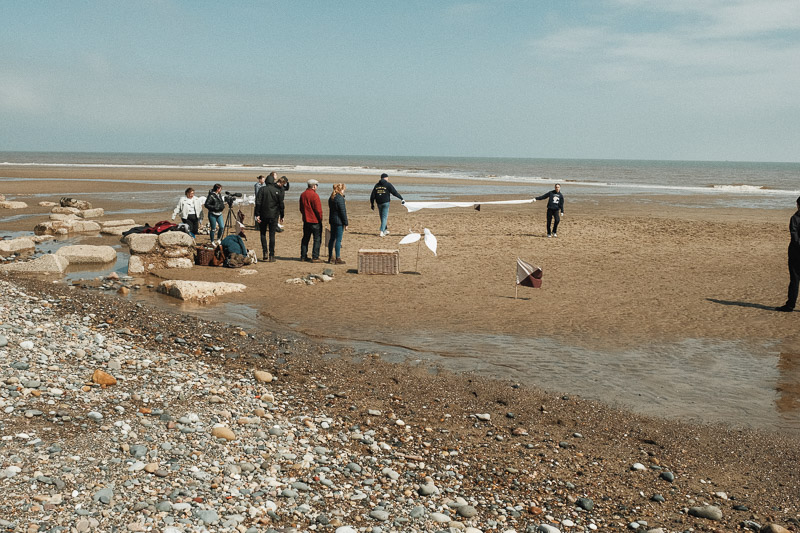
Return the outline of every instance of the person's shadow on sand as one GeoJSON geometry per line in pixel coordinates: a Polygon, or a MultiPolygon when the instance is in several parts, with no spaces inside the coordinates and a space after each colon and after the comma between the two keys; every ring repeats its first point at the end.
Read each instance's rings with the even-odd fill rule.
{"type": "Polygon", "coordinates": [[[723,305],[732,306],[736,306],[752,308],[774,311],[776,307],[773,305],[767,305],[756,303],[749,302],[735,301],[722,300],[711,298],[706,298],[706,300],[715,303],[723,305]]]}

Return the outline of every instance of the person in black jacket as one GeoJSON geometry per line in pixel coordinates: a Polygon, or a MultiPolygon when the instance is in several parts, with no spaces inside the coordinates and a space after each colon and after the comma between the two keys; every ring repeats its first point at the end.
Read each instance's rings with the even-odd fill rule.
{"type": "Polygon", "coordinates": [[[788,249],[788,265],[790,277],[790,281],[788,289],[787,301],[783,306],[775,308],[777,311],[786,312],[791,312],[794,310],[798,296],[798,290],[800,283],[800,196],[796,202],[797,210],[790,219],[789,229],[790,233],[790,243],[788,249]]]}
{"type": "Polygon", "coordinates": [[[216,241],[222,238],[224,227],[224,222],[222,216],[224,209],[225,203],[221,195],[222,188],[221,184],[217,183],[213,187],[209,192],[204,205],[207,208],[210,227],[210,239],[213,243],[214,239],[215,227],[218,227],[218,231],[216,241]]]}
{"type": "Polygon", "coordinates": [[[402,196],[398,193],[394,186],[390,183],[388,174],[383,173],[380,178],[379,182],[373,188],[370,198],[371,209],[374,210],[377,202],[381,222],[380,227],[380,236],[383,237],[389,234],[387,227],[391,194],[399,199],[403,205],[405,203],[402,196]]]}
{"type": "Polygon", "coordinates": [[[259,223],[259,227],[262,249],[262,256],[264,261],[275,262],[275,236],[278,224],[283,222],[284,214],[284,210],[283,191],[280,190],[275,182],[274,175],[271,174],[267,177],[265,186],[260,189],[256,197],[255,204],[256,221],[259,223]],[[269,229],[269,243],[267,246],[266,233],[269,229]]]}
{"type": "Polygon", "coordinates": [[[337,264],[345,264],[345,261],[340,258],[341,244],[344,230],[347,229],[348,222],[344,192],[346,188],[345,184],[341,183],[333,184],[333,191],[328,201],[329,209],[330,236],[328,244],[328,263],[337,264]],[[335,250],[335,259],[334,256],[334,248],[335,250]]]}
{"type": "Polygon", "coordinates": [[[547,219],[547,237],[557,237],[557,230],[560,220],[560,216],[564,216],[564,199],[563,195],[560,191],[560,184],[556,184],[554,189],[543,195],[535,198],[536,201],[541,200],[548,199],[546,221],[547,219]],[[553,224],[551,233],[551,223],[553,224]]]}

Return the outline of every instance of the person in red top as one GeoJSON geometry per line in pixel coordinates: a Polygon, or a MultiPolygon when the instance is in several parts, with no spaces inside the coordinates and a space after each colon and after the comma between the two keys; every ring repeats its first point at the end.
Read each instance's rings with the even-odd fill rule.
{"type": "Polygon", "coordinates": [[[301,242],[301,261],[316,263],[322,262],[319,256],[322,234],[322,207],[320,199],[316,191],[319,181],[310,178],[307,182],[307,188],[301,195],[299,201],[303,224],[303,236],[301,242]],[[312,255],[310,259],[308,256],[308,244],[313,235],[312,255]]]}

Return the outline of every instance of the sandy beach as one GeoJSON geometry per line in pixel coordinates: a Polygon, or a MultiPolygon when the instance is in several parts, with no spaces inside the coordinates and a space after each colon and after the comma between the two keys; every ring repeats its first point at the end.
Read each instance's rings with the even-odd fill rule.
{"type": "MultiPolygon", "coordinates": [[[[309,176],[295,175],[286,201],[285,231],[277,236],[277,263],[257,263],[254,277],[223,267],[160,271],[143,282],[153,284],[163,278],[243,282],[247,292],[223,298],[209,309],[235,304],[258,310],[249,332],[220,323],[208,325],[189,317],[191,306],[141,296],[136,300],[74,289],[92,283],[52,284],[52,280],[17,280],[27,292],[74,310],[93,309],[99,325],[106,319],[141,336],[141,346],[166,350],[155,337],[179,337],[189,344],[178,348],[215,366],[222,377],[249,373],[251,359],[215,359],[209,343],[232,342],[234,354],[254,354],[287,384],[280,391],[294,402],[320,407],[337,421],[378,406],[413,426],[441,433],[433,447],[409,448],[402,457],[426,457],[430,472],[447,470],[445,456],[431,450],[458,450],[465,464],[481,460],[493,465],[492,486],[469,474],[467,484],[480,494],[510,485],[509,473],[524,470],[533,456],[551,465],[544,486],[527,477],[529,488],[518,494],[524,516],[502,519],[506,526],[558,521],[589,518],[603,527],[620,528],[633,519],[669,530],[732,530],[746,520],[797,527],[797,432],[737,429],[750,426],[746,413],[721,425],[697,425],[691,412],[648,418],[627,411],[649,412],[618,400],[599,383],[568,395],[558,382],[519,386],[512,367],[506,379],[490,380],[431,368],[493,373],[478,363],[482,344],[490,353],[544,337],[593,354],[637,349],[646,354],[630,364],[647,368],[661,345],[691,341],[768,344],[780,352],[771,397],[748,400],[795,418],[800,396],[797,384],[800,342],[795,315],[772,312],[785,296],[786,212],[696,208],[665,205],[660,198],[571,198],[566,186],[567,209],[556,239],[545,238],[543,203],[407,213],[399,202],[391,204],[390,237],[378,237],[378,218],[364,196],[348,195],[349,228],[343,242],[344,265],[312,265],[298,261],[301,222],[296,200],[309,176]],[[401,247],[399,276],[357,275],[357,251],[362,248],[394,248],[406,230],[428,228],[438,237],[438,256],[422,247],[417,261],[417,246],[401,247]],[[441,351],[439,362],[390,364],[380,360],[395,350],[422,351],[448,338],[453,352],[441,351]],[[637,462],[679,474],[680,484],[668,488],[656,482],[632,482],[626,473],[637,462]],[[515,300],[514,273],[517,256],[544,268],[542,289],[521,288],[515,300]],[[332,267],[335,281],[314,286],[287,284],[286,279],[332,267]],[[555,511],[582,495],[604,503],[586,516],[555,511]],[[724,509],[722,522],[688,516],[686,508],[707,503],[724,509]],[[432,390],[449,415],[428,411],[432,390]],[[515,429],[530,445],[503,443],[515,429]],[[491,413],[491,425],[476,422],[475,413],[491,413]],[[667,491],[666,505],[649,498],[667,491]],[[311,382],[326,383],[320,390],[307,387],[311,382]],[[580,398],[604,398],[600,404],[580,398]],[[358,341],[372,348],[360,352],[358,341]]],[[[143,210],[132,216],[142,223],[167,219],[186,184],[202,191],[215,181],[237,182],[249,193],[253,176],[235,173],[142,173],[129,171],[6,168],[5,176],[26,178],[1,184],[7,197],[28,202],[27,217],[1,221],[3,231],[28,231],[49,213],[37,201],[75,195],[107,210],[106,219],[122,218],[113,211],[143,210]]],[[[370,176],[317,176],[324,205],[331,182],[371,185],[370,176]]],[[[518,364],[535,373],[543,355],[535,350],[521,355],[518,364]]],[[[86,237],[83,244],[118,244],[114,237],[86,237]]],[[[257,231],[247,230],[247,244],[261,254],[257,231]]],[[[612,360],[586,360],[589,370],[615,364],[612,360]]],[[[662,368],[661,380],[671,387],[683,386],[662,368]]],[[[500,192],[479,200],[510,199],[500,192]]],[[[6,429],[23,429],[9,418],[6,429]]],[[[695,381],[691,389],[711,385],[695,381]]],[[[394,180],[401,193],[406,182],[394,180]]]]}
{"type": "MultiPolygon", "coordinates": [[[[297,200],[309,176],[319,180],[325,214],[330,185],[338,180],[367,191],[375,179],[369,176],[313,175],[289,175],[292,185],[286,200],[286,230],[278,235],[275,264],[257,263],[258,275],[244,280],[236,269],[208,268],[155,272],[159,276],[175,279],[245,282],[248,291],[222,300],[250,305],[267,321],[315,338],[365,341],[384,346],[436,351],[456,369],[486,370],[479,360],[481,345],[522,345],[519,340],[547,338],[561,346],[598,352],[581,363],[588,375],[610,363],[609,354],[637,350],[649,353],[635,362],[650,380],[663,373],[662,387],[673,387],[667,377],[671,361],[661,361],[654,345],[680,346],[684,341],[712,342],[711,351],[730,351],[730,342],[770,347],[781,355],[771,388],[774,396],[757,400],[793,418],[800,406],[796,385],[800,335],[795,316],[771,311],[785,300],[787,221],[792,211],[692,207],[692,198],[671,199],[669,206],[659,197],[571,197],[566,183],[567,210],[556,238],[546,238],[544,202],[515,206],[483,206],[479,212],[468,208],[408,212],[397,202],[393,202],[389,219],[390,237],[378,237],[378,213],[370,211],[366,193],[347,195],[350,226],[344,236],[342,256],[347,265],[332,265],[337,282],[312,286],[286,284],[285,280],[326,268],[298,261],[302,225],[297,200]],[[400,249],[400,276],[356,275],[358,249],[400,249]],[[517,256],[544,269],[542,289],[520,288],[515,299],[515,268],[517,256]],[[424,247],[396,245],[409,229],[419,231],[428,227],[438,238],[437,257],[424,247]]],[[[49,213],[32,201],[76,194],[111,212],[135,209],[146,213],[130,215],[142,223],[170,218],[174,202],[188,183],[203,192],[216,180],[249,194],[255,176],[243,171],[144,171],[136,169],[35,169],[9,167],[4,174],[25,179],[3,183],[6,194],[28,201],[35,216],[3,224],[3,229],[26,230],[49,213]]],[[[646,413],[663,414],[663,406],[622,397],[611,390],[582,392],[608,402],[618,401],[646,413]]],[[[536,355],[520,348],[515,360],[498,360],[498,368],[509,367],[508,378],[536,363],[536,355]]],[[[747,407],[738,388],[721,393],[719,414],[707,420],[751,425],[725,411],[726,393],[747,407]]],[[[718,372],[748,373],[732,353],[718,372]]],[[[262,254],[257,230],[247,230],[247,245],[262,254]]],[[[465,200],[518,199],[503,194],[499,183],[496,196],[454,198],[465,200]]],[[[465,182],[442,180],[441,186],[454,193],[465,182]]],[[[400,191],[417,182],[404,178],[393,181],[400,191]]],[[[689,365],[682,375],[671,379],[693,380],[689,365]]],[[[116,242],[99,236],[85,243],[116,242]]],[[[561,382],[555,380],[546,385],[558,392],[561,382]]],[[[686,417],[704,419],[687,408],[686,417]]],[[[527,199],[546,191],[531,189],[527,199]]],[[[252,207],[244,206],[249,221],[252,207]]],[[[746,365],[760,365],[757,357],[746,365]]],[[[714,404],[705,409],[713,415],[714,404]]]]}

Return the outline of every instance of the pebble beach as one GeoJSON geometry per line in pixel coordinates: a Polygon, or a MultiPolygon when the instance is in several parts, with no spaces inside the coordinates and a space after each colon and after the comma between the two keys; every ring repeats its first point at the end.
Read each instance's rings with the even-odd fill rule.
{"type": "Polygon", "coordinates": [[[78,287],[35,280],[0,281],[0,490],[0,529],[7,531],[187,531],[474,532],[673,531],[796,530],[798,526],[798,448],[796,438],[713,426],[698,426],[637,416],[567,395],[550,395],[513,383],[447,373],[423,364],[388,364],[377,355],[332,348],[285,332],[251,331],[164,312],[145,303],[78,287]]]}

